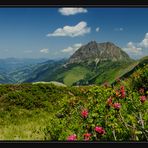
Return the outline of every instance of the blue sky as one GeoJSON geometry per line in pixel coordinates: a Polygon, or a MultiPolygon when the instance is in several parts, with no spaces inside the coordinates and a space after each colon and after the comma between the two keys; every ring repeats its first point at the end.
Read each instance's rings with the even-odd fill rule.
{"type": "Polygon", "coordinates": [[[133,58],[139,58],[148,55],[148,8],[99,8],[95,7],[83,8],[54,8],[50,7],[48,8],[0,8],[0,58],[14,57],[21,58],[46,58],[51,59],[68,57],[74,53],[79,47],[93,40],[99,43],[109,41],[114,43],[125,51],[133,58]]]}

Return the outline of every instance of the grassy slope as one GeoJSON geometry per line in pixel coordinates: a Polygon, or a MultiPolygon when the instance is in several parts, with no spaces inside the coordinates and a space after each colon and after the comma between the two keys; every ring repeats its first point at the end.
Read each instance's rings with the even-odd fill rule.
{"type": "Polygon", "coordinates": [[[125,71],[127,72],[123,74],[122,73],[121,78],[124,78],[128,77],[132,74],[138,69],[142,67],[144,67],[144,65],[148,64],[148,56],[147,56],[143,57],[143,58],[139,60],[134,63],[134,66],[132,66],[127,70],[129,71],[125,71]]]}
{"type": "Polygon", "coordinates": [[[63,81],[64,83],[65,84],[69,86],[70,86],[74,83],[80,80],[85,78],[86,74],[89,73],[88,69],[87,69],[84,67],[76,66],[78,67],[75,67],[65,73],[63,81]]]}
{"type": "MultiPolygon", "coordinates": [[[[44,111],[38,110],[37,109],[32,111],[25,109],[15,107],[12,109],[11,107],[11,111],[9,111],[5,112],[5,117],[0,117],[1,122],[0,129],[0,139],[3,140],[20,140],[18,139],[25,140],[43,140],[45,135],[44,134],[43,130],[47,125],[47,124],[52,116],[50,115],[49,117],[49,113],[44,111]]],[[[4,114],[4,111],[1,111],[1,116],[4,114]]]]}
{"type": "Polygon", "coordinates": [[[83,79],[86,83],[88,80],[89,84],[101,84],[105,82],[103,81],[107,81],[111,83],[118,77],[124,73],[126,73],[130,67],[133,67],[135,63],[133,62],[104,62],[96,66],[93,62],[91,65],[88,65],[87,63],[87,67],[85,63],[84,63],[80,65],[71,65],[67,68],[62,68],[57,71],[53,74],[54,75],[43,80],[47,81],[52,78],[53,80],[61,82],[69,86],[75,84],[83,79]]]}
{"type": "Polygon", "coordinates": [[[135,66],[135,63],[137,62],[124,63],[126,62],[121,63],[123,62],[118,63],[120,62],[112,62],[114,63],[105,62],[98,66],[98,71],[97,69],[98,73],[97,71],[98,74],[90,79],[89,80],[90,83],[101,84],[105,82],[105,81],[109,81],[107,82],[111,83],[116,80],[116,78],[120,77],[121,75],[125,73],[130,69],[135,66]]]}
{"type": "MultiPolygon", "coordinates": [[[[126,67],[127,68],[122,69],[122,67],[118,72],[117,70],[118,75],[118,78],[123,79],[130,77],[130,75],[131,75],[140,68],[142,68],[146,65],[148,64],[148,56],[146,56],[134,62],[126,67]]],[[[116,80],[115,80],[111,82],[113,83],[111,84],[116,84],[116,80]]]]}
{"type": "Polygon", "coordinates": [[[61,109],[61,106],[63,106],[63,102],[67,102],[69,98],[71,98],[74,94],[80,96],[78,88],[70,88],[58,86],[51,84],[40,84],[42,83],[34,85],[35,84],[5,85],[0,85],[0,139],[3,140],[16,140],[14,139],[20,140],[18,139],[25,140],[34,140],[41,139],[39,140],[47,139],[51,140],[50,135],[49,137],[45,135],[45,128],[49,126],[49,127],[53,125],[51,124],[52,120],[56,118],[55,114],[61,109]]]}

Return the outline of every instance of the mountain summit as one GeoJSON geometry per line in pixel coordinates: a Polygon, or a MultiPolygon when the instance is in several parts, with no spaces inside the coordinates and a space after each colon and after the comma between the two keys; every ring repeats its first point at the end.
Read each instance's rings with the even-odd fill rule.
{"type": "Polygon", "coordinates": [[[88,43],[87,44],[80,47],[69,59],[67,63],[67,64],[80,63],[86,62],[90,63],[94,61],[97,63],[103,61],[126,61],[131,60],[128,54],[126,53],[120,48],[111,42],[97,43],[96,41],[92,41],[88,43]]]}

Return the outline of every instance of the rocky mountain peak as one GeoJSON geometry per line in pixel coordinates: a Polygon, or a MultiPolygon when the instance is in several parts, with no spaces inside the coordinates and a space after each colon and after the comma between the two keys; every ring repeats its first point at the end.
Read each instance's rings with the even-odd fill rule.
{"type": "Polygon", "coordinates": [[[67,63],[68,64],[79,63],[86,62],[90,63],[94,61],[98,61],[97,62],[101,61],[105,61],[110,60],[110,61],[127,60],[125,61],[130,60],[130,58],[127,53],[126,53],[119,47],[114,44],[115,43],[109,42],[98,43],[95,41],[91,41],[85,45],[81,46],[69,59],[67,63]]]}

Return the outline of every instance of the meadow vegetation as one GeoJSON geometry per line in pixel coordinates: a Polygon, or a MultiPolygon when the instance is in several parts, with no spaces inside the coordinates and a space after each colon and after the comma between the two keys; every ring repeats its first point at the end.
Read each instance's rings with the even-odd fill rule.
{"type": "Polygon", "coordinates": [[[145,66],[136,70],[127,78],[116,80],[116,84],[112,85],[106,82],[102,85],[76,86],[59,86],[54,84],[42,83],[6,84],[0,85],[0,140],[32,140],[71,141],[75,140],[80,141],[148,141],[148,102],[147,98],[148,94],[148,65],[145,66]]]}

